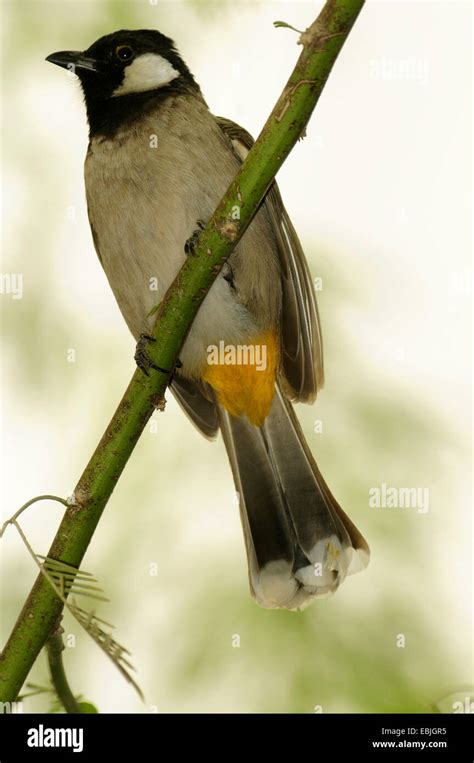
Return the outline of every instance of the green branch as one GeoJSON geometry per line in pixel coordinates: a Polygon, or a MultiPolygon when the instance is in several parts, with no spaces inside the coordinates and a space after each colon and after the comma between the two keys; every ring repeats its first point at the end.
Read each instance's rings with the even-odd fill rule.
{"type": "Polygon", "coordinates": [[[67,679],[63,664],[62,653],[65,648],[60,631],[56,630],[48,639],[46,643],[46,648],[51,678],[52,683],[58,698],[67,713],[76,714],[83,712],[70,687],[67,679]]]}
{"type": "MultiPolygon", "coordinates": [[[[276,174],[297,141],[302,136],[336,58],[363,5],[365,0],[328,0],[317,20],[299,38],[303,49],[293,72],[259,137],[202,234],[194,254],[187,259],[159,307],[154,332],[157,342],[150,349],[151,358],[160,368],[173,369],[181,347],[199,308],[217,275],[253,218],[276,174]]],[[[137,369],[108,427],[76,487],[73,501],[66,511],[47,557],[79,567],[108,500],[142,432],[155,408],[164,405],[164,393],[170,378],[165,373],[154,372],[148,377],[137,369]]],[[[44,645],[61,612],[63,604],[41,574],[36,580],[0,659],[0,701],[14,701],[40,650],[44,645]]]]}

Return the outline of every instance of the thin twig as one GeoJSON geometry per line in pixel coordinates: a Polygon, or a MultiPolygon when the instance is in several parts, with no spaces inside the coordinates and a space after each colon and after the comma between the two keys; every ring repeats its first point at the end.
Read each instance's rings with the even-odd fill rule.
{"type": "Polygon", "coordinates": [[[58,628],[54,633],[50,635],[46,643],[46,648],[50,672],[52,683],[58,698],[67,713],[78,714],[82,711],[70,688],[65,671],[63,662],[62,653],[65,649],[61,634],[63,628],[58,628]]]}
{"type": "Polygon", "coordinates": [[[5,521],[0,529],[0,537],[1,539],[6,529],[9,524],[15,524],[17,519],[24,511],[37,502],[47,500],[55,501],[60,503],[66,507],[70,505],[67,500],[66,500],[61,497],[46,494],[34,497],[21,506],[10,518],[5,521]]]}

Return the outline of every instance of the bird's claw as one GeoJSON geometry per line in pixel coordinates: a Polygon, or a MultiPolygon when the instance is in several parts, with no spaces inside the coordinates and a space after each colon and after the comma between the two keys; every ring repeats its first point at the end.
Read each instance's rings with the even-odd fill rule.
{"type": "Polygon", "coordinates": [[[190,255],[194,253],[197,247],[199,240],[201,234],[205,227],[204,221],[198,219],[197,224],[198,228],[194,230],[190,238],[187,239],[184,246],[184,251],[186,255],[190,255]]]}
{"type": "Polygon", "coordinates": [[[148,344],[156,342],[156,339],[152,336],[145,333],[142,333],[137,343],[134,358],[138,368],[146,375],[149,376],[150,369],[159,371],[169,376],[171,372],[162,368],[154,363],[149,356],[147,350],[148,344]]]}

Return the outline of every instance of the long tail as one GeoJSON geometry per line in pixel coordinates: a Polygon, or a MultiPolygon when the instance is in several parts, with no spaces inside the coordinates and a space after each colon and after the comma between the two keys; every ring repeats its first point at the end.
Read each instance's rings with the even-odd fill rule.
{"type": "Polygon", "coordinates": [[[240,510],[247,552],[250,586],[253,596],[260,605],[269,608],[301,609],[316,597],[333,593],[348,574],[359,572],[369,563],[369,549],[367,543],[333,497],[312,456],[291,405],[277,387],[269,415],[260,429],[254,426],[244,417],[232,417],[219,405],[220,424],[240,498],[240,510]]]}

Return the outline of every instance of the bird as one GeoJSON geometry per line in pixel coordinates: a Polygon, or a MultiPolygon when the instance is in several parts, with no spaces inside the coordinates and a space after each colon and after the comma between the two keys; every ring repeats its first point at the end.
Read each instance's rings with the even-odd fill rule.
{"type": "MultiPolygon", "coordinates": [[[[334,593],[346,577],[367,567],[370,549],[361,533],[336,501],[317,466],[293,408],[293,402],[313,403],[324,382],[322,338],[314,287],[302,247],[274,181],[252,221],[206,295],[182,347],[169,386],[181,407],[205,438],[214,439],[221,430],[235,482],[247,556],[250,592],[258,604],[268,609],[302,610],[316,598],[334,593]]],[[[85,186],[88,214],[94,246],[121,312],[137,344],[136,361],[146,374],[153,366],[146,349],[153,326],[153,312],[196,245],[200,233],[253,145],[253,137],[235,122],[212,114],[194,77],[171,39],[157,30],[121,30],[101,37],[84,51],[60,51],[47,56],[47,61],[74,72],[82,87],[89,128],[89,141],[85,163],[85,186]]]]}

